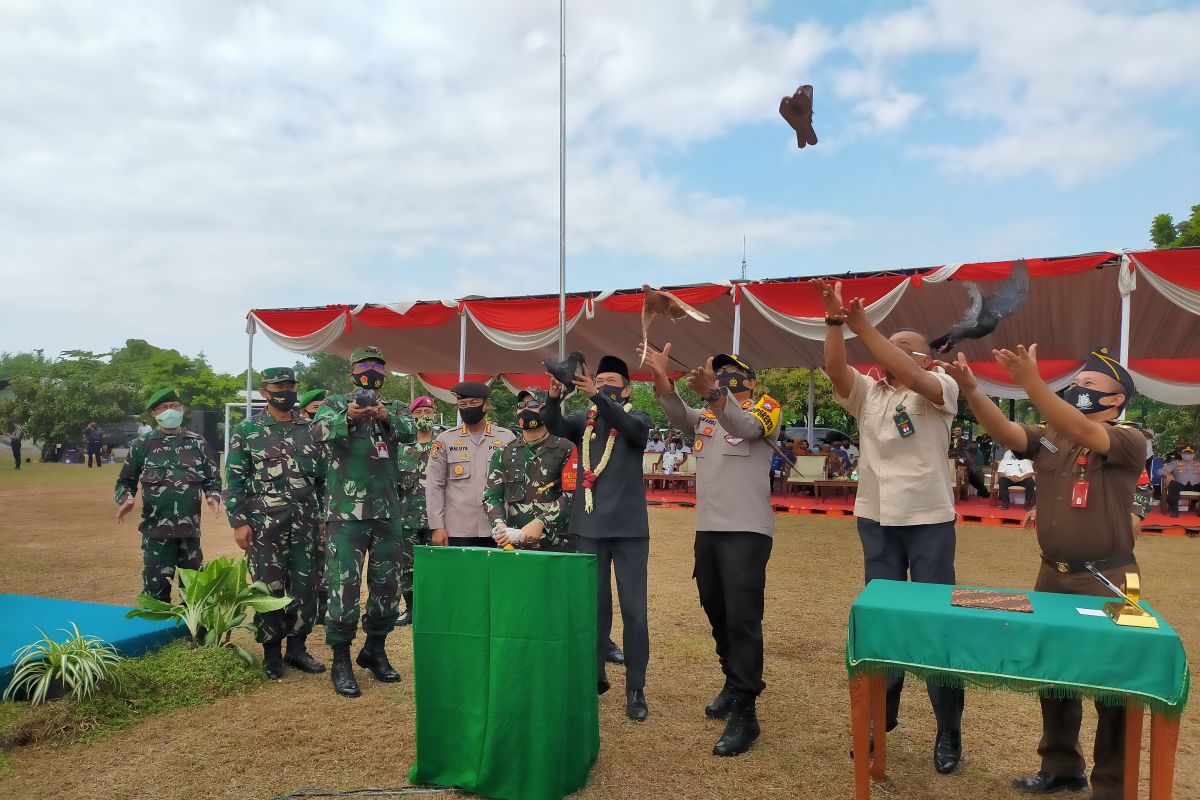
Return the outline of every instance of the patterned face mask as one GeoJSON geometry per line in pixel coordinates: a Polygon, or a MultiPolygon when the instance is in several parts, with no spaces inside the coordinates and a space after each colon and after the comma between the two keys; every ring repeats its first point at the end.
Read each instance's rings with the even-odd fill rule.
{"type": "Polygon", "coordinates": [[[431,431],[434,426],[434,421],[433,417],[427,416],[419,416],[414,418],[416,426],[419,431],[431,431]]]}

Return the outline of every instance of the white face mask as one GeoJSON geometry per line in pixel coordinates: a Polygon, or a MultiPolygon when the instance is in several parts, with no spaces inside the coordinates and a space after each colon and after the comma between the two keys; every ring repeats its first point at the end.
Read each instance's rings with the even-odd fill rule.
{"type": "Polygon", "coordinates": [[[179,409],[168,409],[154,416],[162,429],[174,429],[179,427],[183,419],[183,411],[179,409]]]}
{"type": "Polygon", "coordinates": [[[1195,455],[1191,453],[1184,453],[1181,458],[1185,461],[1191,461],[1195,459],[1195,455]]]}

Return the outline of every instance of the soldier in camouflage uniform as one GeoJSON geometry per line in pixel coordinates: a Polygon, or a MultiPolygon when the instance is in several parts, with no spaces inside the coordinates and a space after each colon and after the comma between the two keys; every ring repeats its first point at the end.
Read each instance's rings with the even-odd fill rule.
{"type": "Polygon", "coordinates": [[[509,544],[526,549],[574,552],[577,548],[567,539],[568,499],[562,489],[562,471],[573,450],[572,442],[549,433],[539,415],[545,401],[528,391],[521,391],[517,397],[517,423],[523,434],[495,452],[491,460],[483,498],[487,516],[492,525],[495,539],[499,545],[509,544]]]}
{"type": "MultiPolygon", "coordinates": [[[[326,526],[323,517],[327,491],[323,481],[318,486],[318,499],[321,512],[319,527],[321,570],[322,579],[318,587],[315,624],[324,625],[328,600],[328,586],[324,578],[324,565],[327,543],[326,526]]],[[[296,404],[300,415],[304,420],[311,423],[316,413],[325,402],[328,392],[324,389],[317,388],[308,390],[300,395],[296,404]]],[[[324,444],[318,444],[324,454],[326,450],[324,444]]]]}
{"type": "Polygon", "coordinates": [[[203,497],[215,514],[220,512],[221,485],[217,467],[201,435],[181,429],[184,408],[177,388],[167,387],[152,391],[145,408],[154,415],[159,427],[133,440],[115,486],[115,500],[119,507],[116,518],[119,525],[133,508],[139,484],[143,490],[142,520],[139,526],[142,537],[144,593],[170,603],[172,581],[176,568],[200,569],[203,562],[200,538],[200,510],[203,497]]]}
{"type": "Polygon", "coordinates": [[[260,393],[269,403],[266,410],[238,424],[231,436],[226,463],[226,509],[237,545],[247,552],[252,578],[267,585],[274,596],[291,596],[288,608],[255,615],[256,640],[264,647],[263,670],[268,678],[281,679],[285,663],[305,673],[323,673],[326,668],[306,651],[306,640],[313,627],[324,560],[319,530],[321,512],[320,491],[324,484],[326,468],[323,446],[313,441],[310,425],[295,409],[297,399],[295,375],[290,367],[275,367],[262,370],[260,393]],[[287,642],[286,658],[281,652],[284,638],[287,642]]]}
{"type": "Polygon", "coordinates": [[[403,510],[404,535],[400,579],[401,590],[406,602],[406,611],[398,618],[397,626],[411,625],[413,608],[413,549],[416,544],[429,545],[431,541],[425,492],[426,470],[433,441],[436,413],[434,401],[428,396],[415,397],[408,407],[417,428],[416,442],[401,446],[398,461],[399,480],[398,485],[400,499],[403,510]]]}
{"type": "Polygon", "coordinates": [[[388,409],[374,396],[384,383],[385,360],[377,347],[355,349],[351,358],[354,394],[330,397],[311,424],[315,439],[328,445],[327,501],[326,518],[328,539],[326,569],[329,599],[326,621],[326,639],[334,653],[331,677],[336,693],[352,698],[361,695],[351,664],[348,651],[357,631],[360,614],[360,595],[364,561],[369,592],[362,625],[367,641],[355,660],[382,682],[399,682],[400,676],[388,661],[384,640],[393,629],[399,615],[400,566],[404,525],[397,488],[397,445],[415,440],[415,425],[406,408],[388,409]]]}

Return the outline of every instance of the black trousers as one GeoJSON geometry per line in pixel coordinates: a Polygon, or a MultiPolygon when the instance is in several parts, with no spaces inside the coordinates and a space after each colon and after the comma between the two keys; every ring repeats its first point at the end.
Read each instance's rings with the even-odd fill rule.
{"type": "Polygon", "coordinates": [[[15,468],[19,470],[21,467],[21,444],[18,442],[12,442],[10,445],[15,464],[15,468]]]}
{"type": "Polygon", "coordinates": [[[1171,481],[1168,487],[1167,493],[1168,497],[1168,511],[1173,512],[1177,510],[1181,492],[1186,491],[1200,491],[1200,485],[1186,483],[1182,483],[1178,481],[1171,481]]]}
{"type": "Polygon", "coordinates": [[[474,547],[495,548],[497,543],[490,537],[448,537],[448,542],[449,546],[465,547],[474,547]]]}
{"type": "Polygon", "coordinates": [[[1022,486],[1025,490],[1025,505],[1026,509],[1031,509],[1035,507],[1036,503],[1036,493],[1035,482],[1033,478],[1028,478],[1023,481],[1018,482],[1006,477],[999,478],[999,501],[1007,505],[1010,501],[1010,488],[1013,486],[1022,486]]]}
{"type": "Polygon", "coordinates": [[[649,655],[649,645],[647,621],[647,571],[649,538],[618,538],[596,539],[580,537],[578,552],[596,554],[598,570],[597,629],[597,675],[603,675],[605,671],[605,654],[611,631],[612,619],[611,575],[615,570],[618,595],[623,625],[623,644],[626,672],[626,690],[644,689],[649,655]]]}
{"type": "MultiPolygon", "coordinates": [[[[973,487],[981,498],[986,498],[990,497],[990,493],[983,479],[982,472],[977,468],[973,466],[966,466],[966,476],[971,487],[973,487]]],[[[963,487],[962,492],[964,499],[966,495],[966,488],[963,487]]]]}
{"type": "MultiPolygon", "coordinates": [[[[907,526],[883,526],[872,520],[858,517],[857,525],[864,552],[865,581],[869,583],[872,579],[909,580],[940,584],[955,584],[954,562],[956,541],[954,522],[907,526]]],[[[940,686],[929,680],[927,688],[939,732],[960,732],[965,697],[963,688],[940,686]]],[[[886,723],[889,728],[897,723],[903,680],[901,676],[889,677],[887,684],[886,723]]]]}
{"type": "Polygon", "coordinates": [[[766,570],[773,543],[771,537],[757,532],[722,532],[698,531],[696,535],[694,576],[701,604],[708,618],[726,686],[743,700],[754,700],[763,690],[763,635],[762,631],[766,570]]]}
{"type": "Polygon", "coordinates": [[[87,444],[87,466],[91,469],[94,460],[97,467],[103,466],[100,451],[100,442],[93,442],[89,441],[87,444]]]}

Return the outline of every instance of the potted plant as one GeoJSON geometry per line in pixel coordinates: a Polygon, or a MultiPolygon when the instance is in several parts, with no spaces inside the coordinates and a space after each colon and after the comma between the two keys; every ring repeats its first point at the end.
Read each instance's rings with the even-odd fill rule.
{"type": "Polygon", "coordinates": [[[43,638],[16,651],[14,675],[3,696],[5,700],[24,697],[35,705],[70,694],[82,699],[92,696],[103,683],[110,682],[120,685],[122,678],[121,666],[123,659],[112,645],[97,637],[83,635],[75,624],[71,622],[70,629],[60,629],[68,636],[61,642],[39,630],[43,638]]]}

